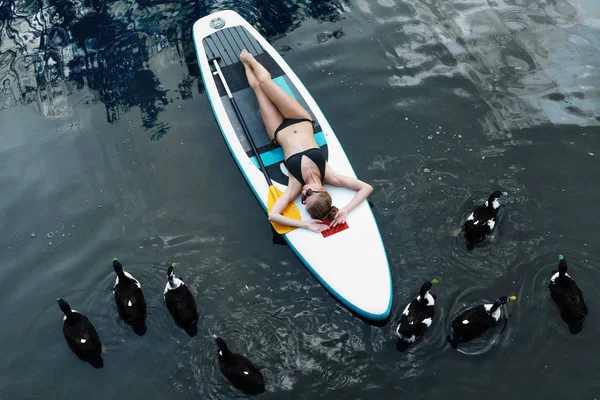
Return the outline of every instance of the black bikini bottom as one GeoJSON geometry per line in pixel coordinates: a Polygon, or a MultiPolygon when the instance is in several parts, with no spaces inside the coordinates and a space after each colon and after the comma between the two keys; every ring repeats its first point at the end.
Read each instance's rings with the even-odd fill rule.
{"type": "Polygon", "coordinates": [[[274,133],[274,137],[272,141],[274,144],[279,145],[277,141],[277,134],[282,130],[292,125],[303,122],[311,122],[313,125],[313,134],[314,132],[314,122],[311,120],[306,118],[298,119],[292,119],[284,118],[283,122],[277,127],[274,133]]]}

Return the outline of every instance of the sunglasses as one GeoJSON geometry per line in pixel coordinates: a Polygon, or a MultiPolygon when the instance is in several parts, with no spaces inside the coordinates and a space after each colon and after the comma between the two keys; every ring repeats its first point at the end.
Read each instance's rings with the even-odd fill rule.
{"type": "Polygon", "coordinates": [[[315,193],[323,193],[323,191],[320,191],[309,189],[306,192],[306,194],[302,194],[301,198],[301,202],[302,204],[306,204],[306,199],[315,193]]]}

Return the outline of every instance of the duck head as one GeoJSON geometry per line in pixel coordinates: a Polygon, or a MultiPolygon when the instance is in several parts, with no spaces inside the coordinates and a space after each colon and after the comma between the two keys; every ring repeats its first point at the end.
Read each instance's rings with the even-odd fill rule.
{"type": "Polygon", "coordinates": [[[489,197],[487,203],[486,201],[486,206],[491,209],[496,209],[501,205],[495,200],[498,198],[503,195],[501,191],[494,191],[489,197]]]}
{"type": "Polygon", "coordinates": [[[559,276],[564,276],[567,272],[567,263],[563,256],[561,255],[559,255],[559,276]]]}
{"type": "Polygon", "coordinates": [[[508,302],[516,300],[516,296],[502,296],[497,299],[494,303],[492,307],[489,312],[490,314],[494,312],[500,307],[507,304],[508,302]]]}
{"type": "Polygon", "coordinates": [[[175,277],[174,273],[174,269],[176,265],[174,262],[172,265],[168,267],[167,273],[168,281],[172,283],[173,283],[173,278],[175,277]]]}
{"type": "Polygon", "coordinates": [[[222,338],[217,337],[216,335],[212,335],[213,339],[215,339],[216,342],[219,349],[219,356],[221,357],[225,357],[231,354],[231,352],[228,348],[225,342],[222,338]]]}
{"type": "Polygon", "coordinates": [[[57,298],[56,300],[61,310],[65,315],[67,317],[71,316],[72,314],[72,310],[68,303],[64,300],[60,298],[57,298]]]}
{"type": "Polygon", "coordinates": [[[114,258],[113,261],[113,268],[117,275],[120,277],[124,276],[123,267],[121,263],[119,262],[117,258],[114,258]]]}
{"type": "Polygon", "coordinates": [[[426,297],[427,293],[431,290],[432,286],[438,283],[438,279],[434,279],[434,280],[426,282],[423,284],[420,290],[419,299],[422,303],[426,304],[427,302],[426,297]]]}
{"type": "Polygon", "coordinates": [[[511,301],[515,301],[516,300],[516,296],[503,296],[499,298],[494,302],[499,306],[501,306],[506,304],[511,301]]]}

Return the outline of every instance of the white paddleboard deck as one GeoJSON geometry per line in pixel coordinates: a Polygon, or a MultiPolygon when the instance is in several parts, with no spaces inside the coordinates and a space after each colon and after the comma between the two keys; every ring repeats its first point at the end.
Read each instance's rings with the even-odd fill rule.
{"type": "MultiPolygon", "coordinates": [[[[238,57],[242,49],[247,49],[269,70],[274,81],[295,98],[309,111],[315,122],[315,139],[323,151],[331,167],[338,173],[356,177],[348,159],[328,122],[303,84],[275,49],[244,19],[233,11],[228,10],[214,13],[196,21],[193,28],[194,42],[205,87],[216,118],[226,142],[237,164],[266,213],[267,209],[268,185],[232,106],[218,77],[212,74],[214,67],[208,61],[215,57],[221,57],[219,64],[252,136],[261,158],[275,186],[284,192],[289,178],[283,162],[283,152],[281,148],[272,144],[265,130],[255,96],[246,79],[243,66],[238,57]]],[[[347,221],[349,228],[324,238],[321,234],[304,229],[297,229],[283,236],[304,264],[330,293],[357,314],[372,320],[383,320],[389,316],[392,302],[392,287],[388,261],[377,225],[369,205],[366,201],[350,213],[347,221]]],[[[335,206],[343,207],[354,197],[355,191],[326,185],[335,206]]],[[[294,201],[305,220],[310,218],[299,198],[294,201]]]]}

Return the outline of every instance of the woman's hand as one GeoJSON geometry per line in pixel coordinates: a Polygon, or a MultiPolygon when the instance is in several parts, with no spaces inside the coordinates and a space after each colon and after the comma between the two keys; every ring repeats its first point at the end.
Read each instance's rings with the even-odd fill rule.
{"type": "Polygon", "coordinates": [[[346,221],[349,212],[348,211],[344,209],[340,209],[337,213],[334,220],[332,222],[330,226],[333,227],[344,224],[346,221]]]}
{"type": "Polygon", "coordinates": [[[338,174],[328,165],[326,171],[325,182],[334,186],[343,187],[357,192],[350,202],[347,204],[339,211],[331,225],[333,227],[343,224],[346,220],[349,212],[350,212],[358,206],[373,192],[373,188],[370,184],[349,176],[338,174]]]}
{"type": "Polygon", "coordinates": [[[309,229],[314,232],[319,233],[329,229],[329,226],[316,219],[311,219],[313,220],[309,220],[305,221],[305,225],[304,228],[309,229]]]}

